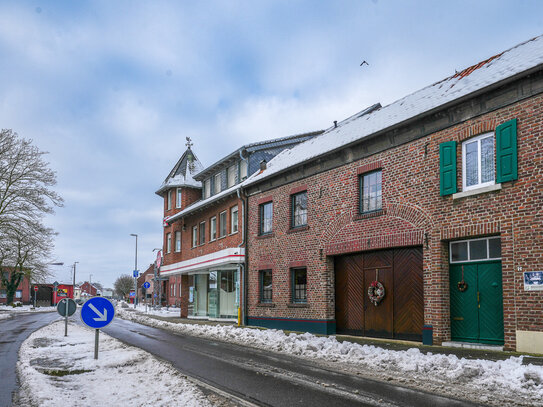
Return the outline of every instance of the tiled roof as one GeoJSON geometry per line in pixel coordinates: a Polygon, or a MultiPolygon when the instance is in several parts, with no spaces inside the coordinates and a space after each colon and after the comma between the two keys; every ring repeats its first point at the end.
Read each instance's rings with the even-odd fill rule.
{"type": "Polygon", "coordinates": [[[166,190],[170,188],[188,186],[190,187],[201,188],[201,182],[194,179],[194,175],[202,171],[203,166],[189,146],[170,172],[160,187],[156,192],[156,194],[161,195],[166,190]]]}

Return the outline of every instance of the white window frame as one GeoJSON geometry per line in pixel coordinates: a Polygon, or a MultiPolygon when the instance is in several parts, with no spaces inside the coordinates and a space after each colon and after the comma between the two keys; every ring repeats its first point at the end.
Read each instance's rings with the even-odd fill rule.
{"type": "Polygon", "coordinates": [[[170,253],[171,251],[171,233],[167,233],[166,238],[166,253],[170,253]]]}
{"type": "Polygon", "coordinates": [[[192,229],[192,247],[197,247],[198,245],[198,227],[196,224],[192,229]]]}
{"type": "Polygon", "coordinates": [[[205,244],[205,226],[206,222],[204,221],[203,221],[199,223],[199,245],[201,245],[205,244]]]}
{"type": "Polygon", "coordinates": [[[176,231],[175,234],[175,252],[180,252],[181,250],[181,231],[176,231]]]}
{"type": "Polygon", "coordinates": [[[172,206],[172,190],[170,189],[167,194],[167,210],[171,210],[172,206]]]}
{"type": "Polygon", "coordinates": [[[216,194],[220,193],[222,189],[222,173],[216,173],[214,177],[214,189],[213,193],[216,194]]]}
{"type": "Polygon", "coordinates": [[[210,241],[212,241],[216,240],[217,236],[217,218],[218,217],[214,216],[210,219],[210,241]]]}
{"type": "Polygon", "coordinates": [[[227,234],[227,211],[223,211],[219,213],[219,238],[225,237],[227,234]],[[224,221],[222,218],[224,214],[224,221]],[[223,232],[224,230],[224,234],[223,232]]]}
{"type": "Polygon", "coordinates": [[[248,177],[248,162],[245,160],[241,160],[240,163],[240,180],[243,180],[248,177]]]}
{"type": "Polygon", "coordinates": [[[177,188],[176,193],[176,208],[181,208],[182,188],[177,188]]]}
{"type": "Polygon", "coordinates": [[[235,185],[236,183],[236,171],[237,167],[235,164],[227,168],[227,187],[229,188],[235,185]]]}
{"type": "Polygon", "coordinates": [[[238,232],[239,214],[238,206],[237,205],[233,207],[232,207],[230,211],[231,211],[231,234],[234,234],[238,232]],[[236,213],[236,221],[234,221],[234,213],[236,213]]]}
{"type": "Polygon", "coordinates": [[[462,190],[467,191],[481,188],[495,184],[496,171],[495,164],[496,166],[495,159],[496,144],[495,135],[492,131],[469,139],[462,142],[462,190]],[[494,178],[490,181],[486,182],[481,182],[482,171],[481,160],[482,162],[481,153],[481,141],[490,137],[494,138],[494,149],[493,154],[494,158],[493,163],[494,167],[493,170],[494,174],[494,178]],[[466,186],[466,178],[467,174],[466,169],[467,162],[466,161],[466,146],[477,141],[477,150],[478,154],[477,158],[478,172],[478,183],[470,186],[466,186]]]}
{"type": "Polygon", "coordinates": [[[204,199],[209,198],[211,195],[211,179],[206,179],[204,182],[204,199]]]}
{"type": "Polygon", "coordinates": [[[488,256],[490,256],[489,240],[494,239],[501,239],[501,236],[489,236],[489,237],[473,239],[459,240],[449,242],[449,260],[451,264],[462,263],[471,262],[469,263],[478,262],[482,262],[496,260],[501,260],[502,257],[493,258],[488,256]],[[478,241],[480,240],[486,240],[487,242],[486,247],[487,245],[487,258],[471,260],[470,246],[469,242],[478,241]],[[465,260],[452,261],[452,245],[460,243],[467,243],[467,250],[468,258],[465,260]]]}

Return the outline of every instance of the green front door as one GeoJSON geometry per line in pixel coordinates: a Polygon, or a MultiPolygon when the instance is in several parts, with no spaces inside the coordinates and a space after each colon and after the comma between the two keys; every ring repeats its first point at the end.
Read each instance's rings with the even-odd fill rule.
{"type": "Polygon", "coordinates": [[[453,340],[469,342],[496,344],[500,345],[504,343],[503,311],[502,276],[500,261],[489,262],[456,264],[450,264],[451,336],[453,340]],[[460,284],[461,280],[465,282],[464,286],[460,284]],[[463,268],[463,280],[462,277],[462,266],[463,268]]]}

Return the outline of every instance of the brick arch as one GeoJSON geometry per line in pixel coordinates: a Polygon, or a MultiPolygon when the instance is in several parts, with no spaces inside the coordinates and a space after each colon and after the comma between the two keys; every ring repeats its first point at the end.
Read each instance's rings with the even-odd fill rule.
{"type": "MultiPolygon", "coordinates": [[[[383,202],[383,216],[397,218],[407,222],[413,226],[414,231],[420,232],[421,234],[425,231],[429,232],[434,229],[435,223],[431,216],[420,207],[415,205],[391,201],[383,202]]],[[[320,247],[324,248],[345,228],[360,220],[355,219],[359,216],[356,211],[351,210],[341,213],[338,217],[331,221],[319,239],[320,247]]]]}

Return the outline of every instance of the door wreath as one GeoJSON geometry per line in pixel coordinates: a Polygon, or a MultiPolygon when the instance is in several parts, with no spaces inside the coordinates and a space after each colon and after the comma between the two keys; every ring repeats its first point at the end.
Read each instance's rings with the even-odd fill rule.
{"type": "Polygon", "coordinates": [[[385,295],[385,289],[382,283],[376,280],[371,282],[369,287],[368,288],[368,295],[371,302],[376,306],[381,302],[385,295]]]}

